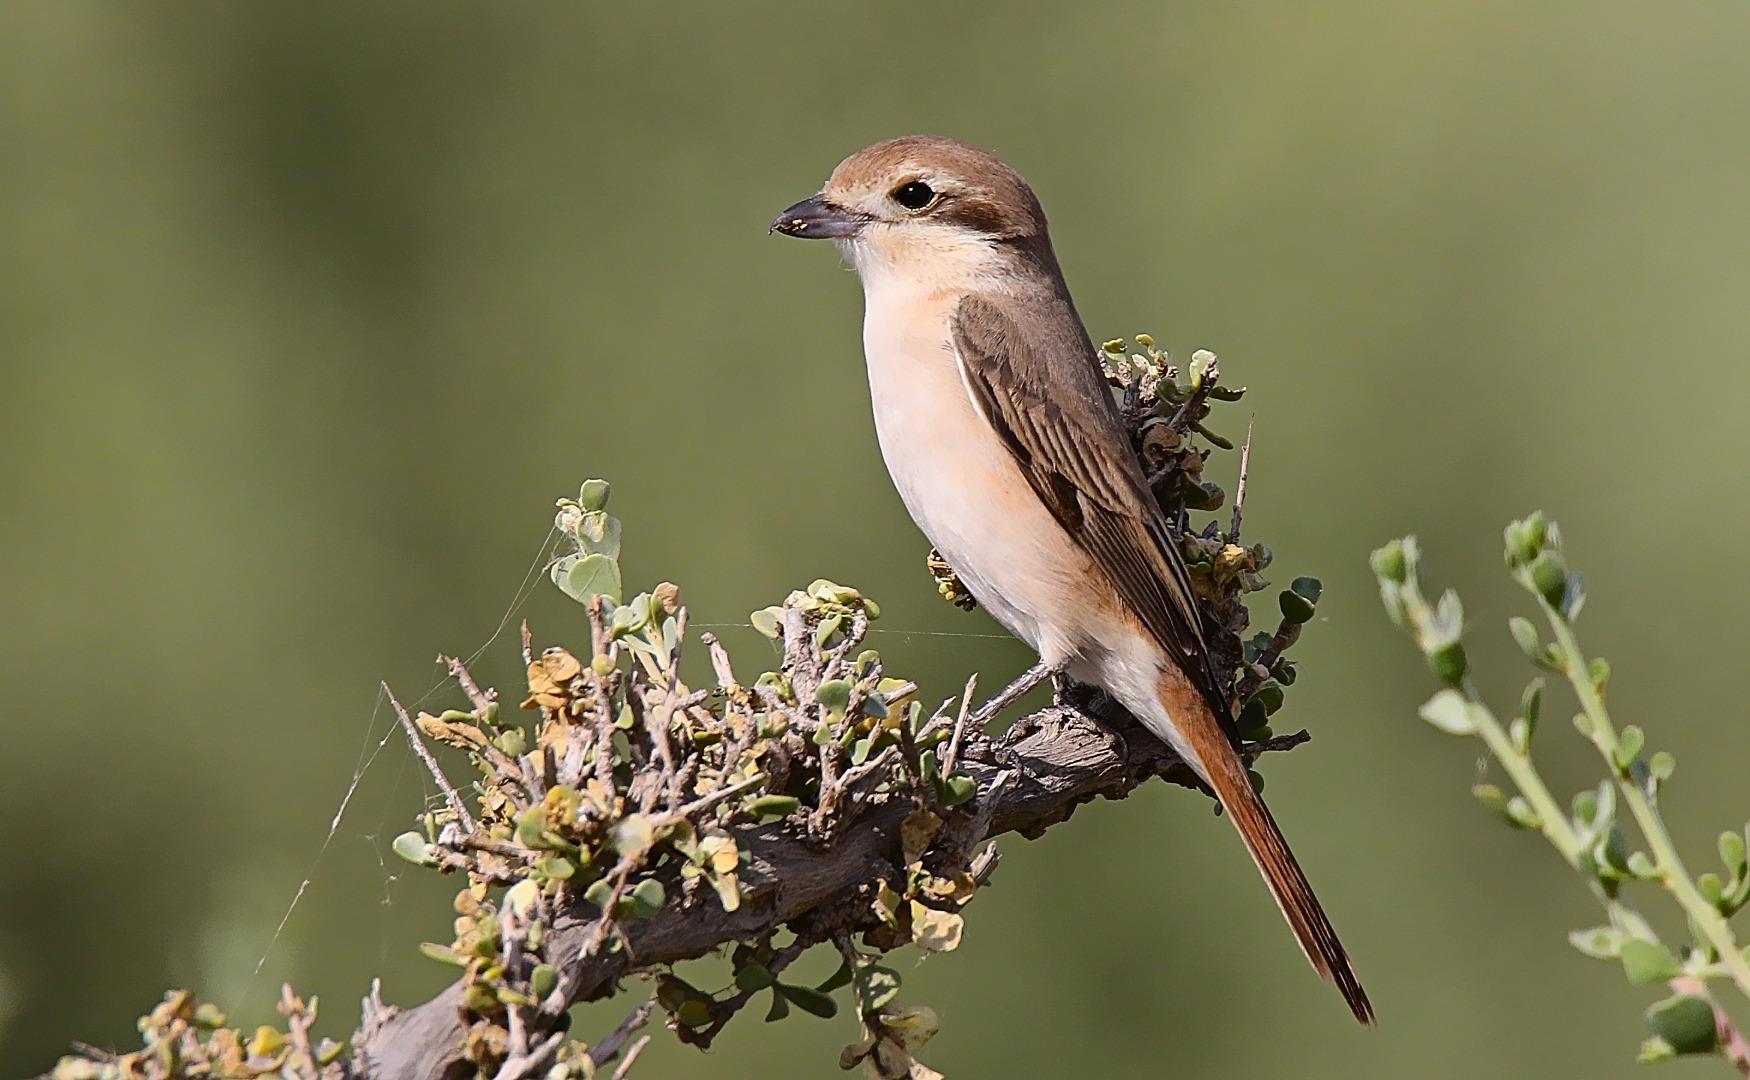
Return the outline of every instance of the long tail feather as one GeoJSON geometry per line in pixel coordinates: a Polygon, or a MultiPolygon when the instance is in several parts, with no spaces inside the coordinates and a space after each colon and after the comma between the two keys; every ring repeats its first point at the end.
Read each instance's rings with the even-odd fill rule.
{"type": "Polygon", "coordinates": [[[1323,978],[1335,984],[1360,1024],[1374,1024],[1373,1008],[1332,925],[1265,803],[1253,788],[1243,763],[1216,721],[1206,701],[1174,674],[1162,686],[1162,700],[1175,728],[1199,759],[1200,770],[1226,811],[1310,963],[1323,978]]]}

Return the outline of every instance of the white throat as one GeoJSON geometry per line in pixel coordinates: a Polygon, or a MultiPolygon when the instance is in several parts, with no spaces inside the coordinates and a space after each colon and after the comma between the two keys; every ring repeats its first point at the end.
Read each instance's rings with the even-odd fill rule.
{"type": "Polygon", "coordinates": [[[859,275],[871,306],[877,294],[929,295],[945,291],[963,292],[979,287],[1004,274],[1004,261],[996,244],[988,236],[963,227],[940,225],[921,226],[874,224],[858,236],[837,242],[859,275]]]}

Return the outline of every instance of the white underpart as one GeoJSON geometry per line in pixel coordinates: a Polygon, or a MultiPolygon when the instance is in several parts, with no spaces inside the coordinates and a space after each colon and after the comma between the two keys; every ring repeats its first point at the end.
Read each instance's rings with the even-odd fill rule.
{"type": "Polygon", "coordinates": [[[968,392],[953,345],[951,320],[961,298],[972,292],[1003,288],[1003,265],[986,241],[969,231],[943,227],[900,230],[877,225],[858,239],[840,243],[860,274],[865,293],[864,343],[876,430],[884,460],[909,515],[996,620],[1053,664],[1067,664],[1072,676],[1107,690],[1201,771],[1201,766],[1160,702],[1160,680],[1167,658],[1158,645],[1112,605],[1099,570],[1051,514],[968,392]]]}

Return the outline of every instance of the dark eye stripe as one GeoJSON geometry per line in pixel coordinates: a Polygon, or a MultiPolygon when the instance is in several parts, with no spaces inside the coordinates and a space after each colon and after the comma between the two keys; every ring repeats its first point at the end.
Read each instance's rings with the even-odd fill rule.
{"type": "Polygon", "coordinates": [[[963,197],[957,197],[951,200],[944,200],[942,207],[934,216],[939,219],[969,228],[975,231],[995,236],[1003,236],[1012,234],[1014,224],[998,205],[986,199],[963,197]]]}

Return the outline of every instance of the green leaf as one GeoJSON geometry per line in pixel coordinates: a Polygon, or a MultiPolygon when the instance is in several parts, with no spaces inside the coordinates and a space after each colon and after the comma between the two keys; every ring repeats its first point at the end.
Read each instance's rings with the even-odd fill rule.
{"type": "Polygon", "coordinates": [[[777,639],[780,635],[780,630],[783,613],[782,607],[771,606],[750,613],[750,623],[755,630],[768,638],[777,639]]]}
{"type": "Polygon", "coordinates": [[[1561,610],[1568,587],[1567,569],[1563,557],[1555,551],[1546,549],[1537,555],[1528,568],[1528,574],[1533,587],[1551,607],[1561,610]]]}
{"type": "Polygon", "coordinates": [[[598,512],[604,509],[611,490],[609,482],[599,478],[591,478],[582,484],[579,495],[578,502],[582,509],[588,512],[598,512]]]}
{"type": "Polygon", "coordinates": [[[800,807],[800,800],[794,796],[771,794],[764,794],[748,800],[744,807],[750,814],[762,818],[783,818],[793,813],[800,807]]]}
{"type": "Polygon", "coordinates": [[[585,514],[576,533],[577,538],[585,554],[600,554],[610,559],[618,560],[621,549],[621,522],[616,518],[599,511],[585,514]]]}
{"type": "Polygon", "coordinates": [[[843,679],[824,680],[817,688],[815,696],[816,700],[833,719],[842,719],[848,709],[853,684],[843,679]]]}
{"type": "Polygon", "coordinates": [[[556,856],[548,856],[538,861],[534,868],[537,873],[546,878],[559,881],[569,880],[575,874],[577,867],[571,860],[556,856]]]}
{"type": "Polygon", "coordinates": [[[688,997],[681,1002],[673,1014],[675,1021],[682,1026],[692,1029],[706,1027],[713,1019],[710,1000],[700,997],[688,997]]]}
{"type": "Polygon", "coordinates": [[[1545,531],[1541,512],[1536,512],[1526,519],[1512,521],[1505,529],[1505,556],[1509,567],[1516,567],[1532,560],[1542,548],[1545,537],[1545,531]]]}
{"type": "Polygon", "coordinates": [[[1256,738],[1255,733],[1267,727],[1269,722],[1269,713],[1262,702],[1255,697],[1248,701],[1236,719],[1236,725],[1240,733],[1247,738],[1256,738]]]}
{"type": "Polygon", "coordinates": [[[1420,715],[1426,722],[1444,732],[1455,735],[1470,735],[1475,733],[1476,725],[1470,710],[1471,706],[1464,696],[1452,689],[1445,689],[1438,692],[1421,707],[1420,715]]]}
{"type": "Polygon", "coordinates": [[[1658,1037],[1650,1037],[1641,1043],[1636,1059],[1637,1064],[1652,1064],[1672,1059],[1677,1056],[1675,1051],[1668,1042],[1658,1037]]]}
{"type": "Polygon", "coordinates": [[[757,961],[750,961],[735,971],[734,982],[739,990],[751,992],[765,989],[773,984],[774,978],[768,967],[757,961]]]}
{"type": "Polygon", "coordinates": [[[536,966],[531,973],[530,980],[531,989],[537,998],[544,998],[557,988],[558,980],[558,969],[552,965],[543,963],[536,966]]]}
{"type": "Polygon", "coordinates": [[[817,646],[824,648],[832,635],[838,632],[844,621],[844,616],[835,614],[823,620],[817,627],[815,637],[817,646]]]}
{"type": "Polygon", "coordinates": [[[1322,595],[1322,584],[1319,578],[1308,576],[1302,576],[1294,579],[1290,586],[1291,591],[1313,604],[1317,604],[1322,595]]]}
{"type": "Polygon", "coordinates": [[[765,1022],[775,1022],[786,1018],[789,1014],[789,1005],[787,1000],[780,991],[778,987],[774,986],[772,1004],[765,1018],[765,1022]]]}
{"type": "Polygon", "coordinates": [[[1627,868],[1630,874],[1645,881],[1660,878],[1662,874],[1657,865],[1646,852],[1637,850],[1631,853],[1627,860],[1627,868]]]}
{"type": "Polygon", "coordinates": [[[1585,827],[1590,827],[1597,819],[1598,797],[1595,791],[1589,789],[1580,791],[1573,797],[1572,804],[1573,815],[1576,822],[1585,827]]]}
{"type": "Polygon", "coordinates": [[[518,815],[515,828],[515,836],[518,844],[526,848],[534,849],[548,846],[543,838],[546,822],[544,805],[536,804],[528,807],[518,815]]]}
{"type": "Polygon", "coordinates": [[[421,833],[410,831],[398,835],[392,842],[392,848],[397,855],[409,862],[422,866],[436,866],[437,862],[432,846],[421,833]]]}
{"type": "Polygon", "coordinates": [[[1718,850],[1722,862],[1732,877],[1736,878],[1744,876],[1746,868],[1746,844],[1742,834],[1732,831],[1726,831],[1721,833],[1718,839],[1718,850]]]}
{"type": "Polygon", "coordinates": [[[1471,789],[1471,793],[1487,808],[1505,817],[1507,808],[1507,796],[1498,786],[1488,783],[1477,783],[1471,789]]]}
{"type": "Polygon", "coordinates": [[[1541,824],[1535,812],[1527,800],[1520,796],[1515,795],[1508,800],[1505,809],[1505,815],[1509,823],[1519,828],[1530,830],[1537,830],[1541,824]]]}
{"type": "Polygon", "coordinates": [[[958,806],[972,799],[977,793],[976,781],[970,776],[963,774],[956,774],[943,780],[941,802],[944,807],[958,806]]]}
{"type": "Polygon", "coordinates": [[[502,752],[512,758],[517,758],[527,751],[527,738],[523,729],[519,727],[511,727],[499,733],[493,740],[493,744],[502,752]]]}
{"type": "Polygon", "coordinates": [[[464,967],[468,966],[468,960],[459,954],[450,946],[427,942],[422,942],[418,947],[421,954],[438,962],[457,967],[464,967]]]}
{"type": "Polygon", "coordinates": [[[1620,956],[1627,979],[1634,985],[1647,985],[1668,980],[1680,974],[1681,968],[1675,956],[1662,944],[1638,938],[1629,938],[1621,943],[1620,956]]]}
{"type": "Polygon", "coordinates": [[[1623,932],[1613,927],[1599,927],[1590,929],[1573,931],[1569,935],[1569,942],[1574,948],[1588,956],[1598,959],[1615,959],[1619,957],[1626,937],[1623,932]]]}
{"type": "Polygon", "coordinates": [[[1625,837],[1619,825],[1612,824],[1594,846],[1593,857],[1598,868],[1612,871],[1618,876],[1628,874],[1628,854],[1625,837]]]}
{"type": "Polygon", "coordinates": [[[639,918],[648,918],[656,914],[662,907],[666,898],[665,888],[661,882],[654,878],[646,878],[638,883],[631,891],[630,895],[633,903],[633,916],[639,918]]]}
{"type": "Polygon", "coordinates": [[[1468,673],[1468,658],[1462,642],[1455,640],[1450,640],[1429,649],[1425,655],[1430,669],[1435,676],[1450,687],[1459,687],[1468,673]]]}
{"type": "Polygon", "coordinates": [[[1646,1019],[1658,1038],[1664,1041],[1674,1053],[1679,1055],[1712,1053],[1717,1049],[1718,1036],[1713,1007],[1704,999],[1690,995],[1676,995],[1652,1005],[1646,1012],[1646,1019]]]}
{"type": "Polygon", "coordinates": [[[853,973],[850,965],[848,961],[842,963],[834,973],[815,986],[815,989],[823,993],[827,993],[849,984],[852,980],[853,973]]]}
{"type": "Polygon", "coordinates": [[[196,1026],[209,1032],[227,1026],[227,1016],[216,1006],[208,1002],[202,1002],[196,1008],[193,1020],[196,1026]]]}
{"type": "Polygon", "coordinates": [[[1649,771],[1656,781],[1662,783],[1670,778],[1675,768],[1675,757],[1667,751],[1658,751],[1653,754],[1649,761],[1649,771]]]}
{"type": "Polygon", "coordinates": [[[1281,708],[1286,698],[1282,686],[1273,680],[1269,680],[1260,685],[1252,700],[1261,703],[1267,714],[1273,714],[1281,708]]]}
{"type": "Polygon", "coordinates": [[[776,988],[784,997],[799,1008],[811,1014],[824,1019],[830,1019],[837,1014],[837,1004],[831,996],[809,987],[783,983],[777,983],[776,988]]]}
{"type": "Polygon", "coordinates": [[[605,596],[611,601],[618,602],[622,588],[619,566],[615,560],[604,554],[593,553],[577,557],[568,557],[553,566],[552,577],[560,589],[580,603],[588,603],[596,594],[605,596]]]}
{"type": "Polygon", "coordinates": [[[1375,550],[1370,557],[1370,565],[1376,576],[1387,582],[1402,584],[1407,579],[1408,569],[1404,541],[1396,540],[1375,550]]]}
{"type": "Polygon", "coordinates": [[[1712,872],[1704,872],[1696,877],[1696,889],[1709,904],[1715,907],[1719,907],[1724,896],[1724,884],[1719,876],[1712,872]]]}
{"type": "Polygon", "coordinates": [[[1279,607],[1285,621],[1297,625],[1307,623],[1315,616],[1315,603],[1291,590],[1285,590],[1279,594],[1279,607]]]}
{"type": "Polygon", "coordinates": [[[1520,616],[1515,616],[1509,619],[1509,629],[1516,643],[1528,659],[1536,660],[1541,642],[1536,627],[1530,620],[1520,616]]]}
{"type": "Polygon", "coordinates": [[[1615,757],[1619,769],[1628,769],[1638,758],[1645,745],[1645,738],[1643,730],[1637,726],[1632,724],[1623,728],[1619,734],[1615,757]]]}
{"type": "Polygon", "coordinates": [[[613,895],[613,886],[606,877],[597,880],[588,886],[584,894],[584,899],[599,910],[605,911],[613,895]]]}
{"type": "Polygon", "coordinates": [[[1544,686],[1544,680],[1540,677],[1531,680],[1523,691],[1519,711],[1519,716],[1525,719],[1530,726],[1534,728],[1540,716],[1542,694],[1544,686]]]}

